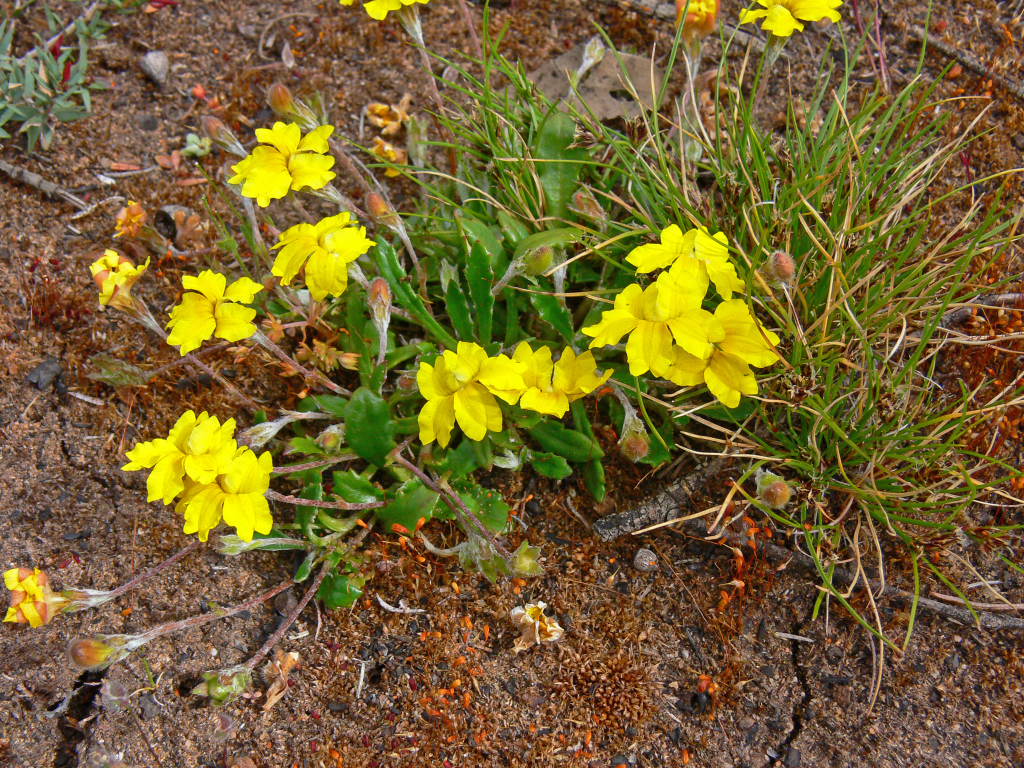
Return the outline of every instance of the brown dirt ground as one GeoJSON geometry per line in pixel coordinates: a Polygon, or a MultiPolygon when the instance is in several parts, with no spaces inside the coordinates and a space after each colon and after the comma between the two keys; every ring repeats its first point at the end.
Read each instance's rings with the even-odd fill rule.
{"type": "MultiPolygon", "coordinates": [[[[566,509],[568,486],[530,488],[538,497],[526,505],[527,536],[545,550],[547,575],[532,582],[489,585],[442,561],[419,562],[392,541],[379,541],[369,550],[378,574],[353,609],[320,616],[307,608],[282,645],[302,654],[293,689],[269,714],[249,700],[228,707],[238,731],[227,747],[213,742],[214,713],[189,693],[202,671],[242,662],[277,624],[273,606],[157,641],[108,672],[131,690],[142,725],[94,706],[95,677],[79,677],[64,660],[67,639],[91,632],[132,632],[195,613],[206,600],[231,606],[289,576],[289,559],[262,554],[231,561],[204,548],[115,605],[63,617],[36,632],[6,624],[0,631],[0,766],[86,766],[104,751],[123,753],[127,765],[154,764],[141,729],[162,765],[210,766],[248,755],[257,766],[536,765],[877,766],[1024,765],[1024,642],[1020,635],[989,633],[921,614],[906,654],[885,660],[879,701],[868,715],[874,660],[865,632],[839,611],[811,621],[815,589],[806,576],[747,558],[747,595],[718,610],[719,591],[735,574],[730,551],[670,531],[635,541],[598,543],[566,509]],[[545,599],[568,630],[561,644],[515,656],[508,612],[526,599],[545,599]],[[657,573],[639,573],[629,563],[641,544],[661,555],[657,573]],[[424,609],[424,615],[396,615],[379,608],[374,596],[424,609]],[[719,691],[706,703],[697,693],[700,675],[714,679],[719,691]],[[72,689],[77,691],[66,715],[46,717],[72,689]]],[[[88,357],[102,350],[152,367],[172,361],[171,352],[97,310],[86,266],[110,243],[116,204],[72,222],[70,208],[6,180],[0,187],[0,345],[4,391],[0,401],[0,566],[44,567],[56,584],[109,589],[188,543],[173,515],[145,501],[144,479],[116,468],[133,441],[158,436],[185,406],[234,416],[236,407],[221,388],[176,372],[125,399],[86,378],[88,357]],[[51,356],[61,364],[63,384],[39,391],[24,381],[29,371],[51,356]],[[105,401],[97,406],[64,393],[64,388],[105,401]]],[[[176,186],[190,170],[122,176],[111,189],[96,180],[116,162],[151,167],[154,155],[181,146],[198,121],[189,89],[199,82],[222,99],[226,120],[264,122],[263,89],[280,77],[301,93],[324,91],[341,135],[357,138],[359,109],[369,100],[396,101],[407,91],[425,107],[424,78],[397,25],[378,26],[352,10],[307,1],[241,4],[217,1],[119,17],[95,54],[95,73],[114,82],[114,90],[96,95],[94,117],[60,130],[53,149],[28,157],[11,141],[0,156],[96,201],[117,193],[153,209],[171,202],[201,210],[202,186],[176,186]],[[281,13],[314,13],[289,19],[299,64],[290,72],[258,56],[253,32],[281,13]],[[171,55],[171,81],[157,90],[140,74],[135,61],[151,48],[171,55]]],[[[950,168],[943,185],[1022,165],[1021,102],[966,71],[941,87],[982,97],[967,106],[961,124],[989,106],[978,130],[993,128],[962,167],[950,168]]],[[[1009,5],[984,1],[948,12],[943,39],[1005,71],[1019,72],[1022,24],[1010,18],[1009,5]]],[[[591,12],[577,2],[527,3],[514,16],[506,53],[539,62],[590,36],[591,12]]],[[[621,47],[665,47],[671,27],[620,9],[598,6],[595,17],[621,47]]],[[[897,85],[912,72],[919,49],[905,29],[924,18],[923,7],[908,3],[883,24],[889,66],[897,85]]],[[[219,358],[212,362],[267,405],[286,405],[287,382],[257,366],[219,358]]],[[[435,0],[424,12],[427,41],[441,51],[469,48],[456,8],[435,0]]],[[[629,464],[611,461],[611,500],[600,512],[622,509],[661,486],[629,464]]],[[[173,302],[181,271],[202,266],[199,260],[153,265],[144,296],[158,313],[173,302]]],[[[499,471],[489,480],[514,503],[526,493],[517,479],[499,471]]],[[[791,82],[798,93],[813,83],[816,70],[795,56],[791,82]]],[[[879,609],[893,632],[906,623],[906,608],[883,601],[879,609]]],[[[809,33],[794,49],[816,62],[826,38],[809,33]]],[[[951,380],[979,375],[977,361],[952,359],[951,380]]],[[[767,93],[766,116],[782,109],[782,82],[767,93]]],[[[1020,581],[997,570],[1011,599],[1023,602],[1020,581]]],[[[599,513],[580,495],[576,505],[590,521],[599,513]]],[[[936,77],[947,60],[931,56],[926,75],[936,77]]],[[[868,86],[874,77],[864,59],[856,75],[868,86]]],[[[999,373],[1013,375],[1017,358],[1004,356],[999,373]]],[[[722,18],[736,18],[737,4],[728,2],[722,18]]],[[[936,211],[937,226],[956,211],[936,211]]]]}

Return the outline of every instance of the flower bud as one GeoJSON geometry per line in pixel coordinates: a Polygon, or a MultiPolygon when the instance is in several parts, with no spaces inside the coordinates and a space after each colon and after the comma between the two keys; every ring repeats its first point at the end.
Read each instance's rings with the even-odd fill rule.
{"type": "Polygon", "coordinates": [[[254,450],[258,449],[274,438],[279,431],[288,424],[295,420],[286,416],[278,419],[255,425],[244,430],[239,434],[238,443],[241,445],[245,445],[254,450]]]}
{"type": "Polygon", "coordinates": [[[380,195],[375,192],[371,192],[367,194],[365,201],[368,213],[375,224],[385,226],[391,229],[395,229],[399,224],[399,219],[397,214],[393,207],[380,195]]]}
{"type": "Polygon", "coordinates": [[[201,673],[205,681],[192,690],[193,694],[211,698],[211,706],[218,707],[227,705],[247,692],[251,686],[252,680],[251,673],[246,667],[242,666],[214,672],[201,673]]]}
{"type": "Polygon", "coordinates": [[[636,463],[648,455],[650,447],[650,441],[643,423],[632,413],[627,413],[619,443],[620,450],[624,456],[632,462],[636,463]]]}
{"type": "Polygon", "coordinates": [[[381,323],[385,322],[390,316],[391,306],[391,293],[387,283],[382,277],[377,277],[372,282],[368,294],[368,303],[374,315],[376,322],[381,323]]]}
{"type": "Polygon", "coordinates": [[[543,245],[532,249],[527,250],[522,257],[522,272],[527,275],[532,276],[539,276],[544,274],[551,266],[554,260],[554,250],[551,246],[543,245]]]}
{"type": "Polygon", "coordinates": [[[295,103],[292,95],[289,89],[281,83],[275,83],[267,90],[267,100],[270,107],[277,116],[284,118],[290,117],[295,108],[295,103]]]}
{"type": "Polygon", "coordinates": [[[339,423],[331,426],[325,429],[319,434],[315,440],[317,445],[329,453],[336,452],[339,447],[343,444],[345,433],[345,423],[339,423]]]}
{"type": "Polygon", "coordinates": [[[593,194],[589,189],[584,188],[573,194],[569,205],[569,209],[578,215],[594,221],[602,233],[607,228],[607,214],[605,210],[596,199],[593,194]]]}
{"type": "Polygon", "coordinates": [[[192,96],[196,99],[205,101],[207,97],[205,89],[202,85],[196,84],[198,85],[193,86],[190,92],[192,96]]]}
{"type": "Polygon", "coordinates": [[[96,671],[104,669],[116,660],[114,656],[117,649],[106,642],[106,638],[99,636],[88,638],[75,638],[68,643],[67,652],[71,661],[75,666],[84,671],[96,671]]]}
{"type": "Polygon", "coordinates": [[[204,115],[201,119],[201,124],[204,134],[225,151],[240,157],[245,157],[247,153],[232,131],[219,119],[211,115],[204,115]]]}
{"type": "Polygon", "coordinates": [[[136,238],[147,219],[147,214],[144,208],[139,204],[133,201],[128,201],[128,205],[121,208],[116,216],[115,223],[115,237],[127,236],[129,238],[136,238]]]}
{"type": "Polygon", "coordinates": [[[790,501],[792,493],[790,488],[783,478],[776,474],[759,470],[756,477],[758,500],[770,508],[775,509],[783,508],[790,501]]]}
{"type": "Polygon", "coordinates": [[[353,371],[358,371],[360,354],[351,352],[338,354],[338,361],[342,368],[353,371]]]}
{"type": "Polygon", "coordinates": [[[792,256],[784,251],[775,251],[763,265],[762,271],[767,282],[771,285],[791,285],[796,273],[796,265],[792,256]]]}

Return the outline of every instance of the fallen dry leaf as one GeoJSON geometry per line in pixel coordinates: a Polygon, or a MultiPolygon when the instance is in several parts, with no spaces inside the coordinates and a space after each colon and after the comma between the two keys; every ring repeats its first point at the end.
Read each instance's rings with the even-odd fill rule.
{"type": "Polygon", "coordinates": [[[284,697],[288,690],[288,673],[298,664],[299,656],[297,652],[284,653],[277,649],[274,661],[267,663],[263,670],[264,678],[268,682],[267,700],[263,707],[263,711],[268,711],[279,701],[284,697]]]}

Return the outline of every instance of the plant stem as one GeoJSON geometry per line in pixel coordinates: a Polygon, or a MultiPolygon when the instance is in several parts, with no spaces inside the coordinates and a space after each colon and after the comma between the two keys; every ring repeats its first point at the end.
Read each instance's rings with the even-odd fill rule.
{"type": "Polygon", "coordinates": [[[478,533],[483,536],[500,556],[505,559],[511,569],[516,559],[505,549],[487,529],[465,506],[458,494],[449,489],[443,488],[418,467],[402,456],[400,452],[396,450],[391,455],[399,464],[411,472],[427,486],[441,497],[459,521],[466,533],[471,535],[470,527],[475,528],[478,533]]]}
{"type": "Polygon", "coordinates": [[[287,474],[325,466],[328,466],[346,461],[356,460],[360,457],[355,454],[347,454],[338,456],[299,464],[283,466],[272,469],[272,474],[287,474]]]}
{"type": "Polygon", "coordinates": [[[482,62],[483,60],[483,53],[481,43],[476,31],[466,0],[459,0],[460,7],[466,22],[467,27],[476,57],[482,62]]]}
{"type": "Polygon", "coordinates": [[[193,542],[170,557],[147,571],[137,576],[128,582],[115,589],[109,593],[109,599],[113,599],[129,591],[142,582],[170,566],[186,555],[197,549],[201,543],[197,538],[193,542]]]}
{"type": "Polygon", "coordinates": [[[350,391],[336,384],[318,371],[314,369],[307,369],[286,353],[257,328],[251,338],[262,347],[273,354],[282,361],[298,370],[306,379],[314,381],[329,389],[334,393],[347,396],[352,394],[350,391]]]}
{"type": "Polygon", "coordinates": [[[310,499],[305,499],[293,496],[280,494],[274,491],[268,490],[263,495],[268,499],[291,504],[331,509],[356,510],[377,508],[383,506],[385,502],[373,502],[354,504],[343,501],[334,502],[310,499]]]}
{"type": "MultiPolygon", "coordinates": [[[[148,372],[149,379],[151,380],[181,365],[187,361],[187,358],[181,358],[161,367],[148,372]]],[[[224,342],[224,343],[203,349],[192,354],[196,357],[213,355],[212,354],[223,351],[232,345],[232,342],[224,342]]]]}
{"type": "Polygon", "coordinates": [[[226,618],[251,608],[259,603],[274,597],[295,583],[292,579],[288,579],[267,592],[252,598],[245,602],[229,609],[214,611],[208,614],[195,616],[185,619],[160,625],[149,630],[142,635],[147,642],[160,636],[208,623],[222,618],[226,618]]]}
{"type": "Polygon", "coordinates": [[[331,569],[329,562],[325,560],[319,572],[301,600],[285,618],[280,625],[259,650],[244,666],[251,671],[263,660],[281,639],[288,628],[292,625],[315,594],[323,580],[331,569]]]}

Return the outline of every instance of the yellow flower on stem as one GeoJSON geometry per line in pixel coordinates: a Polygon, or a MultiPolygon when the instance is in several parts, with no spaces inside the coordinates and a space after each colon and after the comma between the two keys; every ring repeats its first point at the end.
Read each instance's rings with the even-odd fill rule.
{"type": "Polygon", "coordinates": [[[4,572],[4,582],[11,594],[11,604],[3,622],[28,623],[33,629],[43,625],[54,618],[70,601],[62,595],[53,593],[48,586],[46,574],[39,569],[14,568],[4,572]]]}
{"type": "Polygon", "coordinates": [[[582,329],[583,334],[594,337],[590,345],[591,349],[618,343],[622,336],[630,334],[625,347],[631,375],[637,376],[649,371],[661,377],[673,362],[673,340],[696,357],[705,358],[711,354],[713,342],[719,341],[725,336],[721,323],[700,306],[707,289],[707,279],[686,275],[678,280],[664,272],[656,282],[645,289],[636,284],[628,286],[617,296],[612,310],[603,312],[600,323],[582,329]]]}
{"type": "Polygon", "coordinates": [[[721,303],[714,313],[725,332],[724,338],[714,343],[714,350],[708,359],[700,359],[679,348],[675,348],[673,363],[663,375],[678,386],[692,386],[705,383],[712,394],[727,407],[734,408],[739,404],[741,394],[754,395],[758,393],[758,385],[750,366],[765,367],[773,364],[779,358],[772,347],[779,343],[779,337],[773,332],[763,329],[742,300],[735,299],[721,303]]]}
{"type": "Polygon", "coordinates": [[[179,345],[182,356],[201,346],[202,342],[214,335],[227,341],[239,341],[249,337],[257,330],[252,322],[256,315],[256,310],[242,305],[253,301],[256,293],[262,290],[262,285],[244,276],[227,287],[225,275],[206,270],[198,276],[183,276],[182,285],[188,291],[183,295],[181,303],[173,308],[166,328],[173,329],[167,338],[168,344],[179,345]]]}
{"type": "MultiPolygon", "coordinates": [[[[370,17],[376,20],[381,21],[385,19],[388,13],[400,10],[404,6],[409,6],[415,3],[426,4],[429,0],[371,0],[368,2],[364,3],[364,8],[370,17]]],[[[354,4],[354,0],[339,0],[340,4],[347,6],[354,4]]]]}
{"type": "Polygon", "coordinates": [[[512,359],[524,365],[523,378],[526,389],[519,402],[520,407],[540,413],[561,417],[568,411],[570,403],[580,399],[596,389],[609,379],[613,371],[609,369],[600,377],[594,372],[597,366],[592,352],[587,351],[577,357],[571,348],[566,348],[557,362],[552,364],[551,350],[546,346],[533,351],[528,343],[524,342],[517,346],[512,359]]]}
{"type": "Polygon", "coordinates": [[[120,209],[116,217],[115,226],[115,237],[126,235],[130,238],[136,237],[148,218],[145,209],[139,204],[133,201],[128,201],[127,206],[120,209]]]}
{"type": "Polygon", "coordinates": [[[241,195],[256,199],[258,206],[267,207],[272,199],[282,199],[290,191],[297,191],[305,187],[315,190],[324,188],[336,175],[330,170],[336,161],[328,154],[329,148],[327,139],[333,132],[333,126],[320,126],[302,138],[300,128],[294,123],[276,122],[271,129],[256,129],[256,137],[264,146],[257,146],[250,155],[231,168],[237,174],[228,181],[233,184],[242,184],[241,195]]]}
{"type": "Polygon", "coordinates": [[[272,269],[273,274],[281,278],[282,285],[289,285],[302,267],[306,263],[305,281],[314,300],[321,301],[329,295],[339,296],[346,290],[348,277],[347,265],[366,253],[375,242],[367,238],[365,226],[350,226],[350,216],[346,211],[337,215],[325,218],[314,225],[302,223],[285,230],[280,236],[275,249],[280,248],[272,269]]]}
{"type": "Polygon", "coordinates": [[[689,44],[696,39],[706,37],[714,31],[719,9],[719,0],[675,0],[677,27],[682,23],[682,39],[689,44]]]}
{"type": "Polygon", "coordinates": [[[763,30],[781,38],[788,37],[796,31],[804,31],[803,21],[816,22],[826,18],[833,22],[840,22],[841,16],[836,9],[842,7],[842,0],[756,0],[761,8],[742,11],[739,20],[740,24],[753,22],[758,19],[764,19],[761,26],[763,30]]]}
{"type": "Polygon", "coordinates": [[[722,231],[713,236],[703,227],[683,233],[678,225],[671,225],[661,232],[660,243],[643,245],[636,248],[627,256],[627,262],[636,267],[638,274],[668,267],[677,278],[683,273],[701,277],[713,283],[721,296],[726,300],[731,299],[733,291],[742,292],[746,286],[738,279],[734,265],[729,261],[728,240],[722,231]]]}
{"type": "Polygon", "coordinates": [[[479,441],[485,437],[488,431],[501,431],[503,416],[494,396],[514,405],[526,388],[522,375],[524,366],[504,355],[489,358],[483,348],[472,342],[458,342],[457,351],[446,350],[432,365],[422,361],[416,375],[421,394],[428,400],[418,415],[421,443],[426,444],[436,440],[443,448],[449,444],[452,430],[456,422],[470,439],[479,441]]]}
{"type": "Polygon", "coordinates": [[[246,446],[236,450],[230,462],[224,465],[214,481],[209,483],[189,482],[176,510],[184,515],[184,534],[198,533],[200,540],[206,542],[210,531],[222,521],[235,528],[239,538],[246,542],[251,541],[255,532],[268,535],[273,525],[273,519],[265,496],[273,467],[271,453],[265,452],[258,456],[246,446]]]}
{"type": "MultiPolygon", "coordinates": [[[[405,149],[395,147],[390,143],[383,140],[379,137],[374,137],[374,147],[370,150],[372,154],[390,162],[398,164],[407,164],[408,159],[408,155],[405,149]]],[[[389,168],[385,170],[385,176],[393,178],[399,176],[401,172],[395,168],[389,168]]]]}
{"type": "Polygon", "coordinates": [[[130,293],[131,288],[146,270],[150,262],[148,258],[144,265],[137,267],[126,257],[113,250],[107,249],[102,257],[90,266],[91,273],[100,291],[99,300],[101,305],[127,309],[133,301],[130,293]]]}
{"type": "Polygon", "coordinates": [[[168,504],[184,490],[185,477],[200,483],[212,483],[234,456],[237,444],[233,437],[236,422],[231,418],[222,425],[217,418],[204,412],[198,416],[190,409],[180,417],[165,439],[161,438],[137,444],[126,455],[131,461],[121,468],[130,472],[146,468],[152,469],[147,481],[149,503],[158,499],[168,504]]]}

